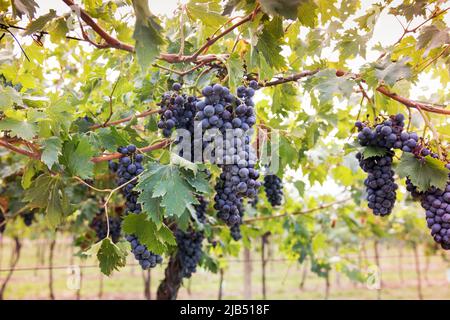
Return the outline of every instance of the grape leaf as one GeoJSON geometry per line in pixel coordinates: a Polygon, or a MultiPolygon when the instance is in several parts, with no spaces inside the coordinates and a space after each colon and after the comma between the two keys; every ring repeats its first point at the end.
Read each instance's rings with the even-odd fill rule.
{"type": "Polygon", "coordinates": [[[440,189],[444,189],[448,180],[448,172],[443,162],[430,156],[425,157],[423,162],[410,153],[405,152],[402,156],[400,162],[397,167],[396,170],[400,177],[409,177],[411,181],[421,192],[427,190],[433,186],[440,189]]]}
{"type": "Polygon", "coordinates": [[[433,24],[433,25],[423,27],[417,41],[417,48],[419,49],[426,48],[425,53],[426,56],[430,50],[434,48],[439,47],[445,44],[450,44],[450,28],[446,28],[440,29],[437,25],[433,24]]]}
{"type": "Polygon", "coordinates": [[[31,140],[35,135],[37,130],[36,125],[33,124],[26,121],[20,121],[15,119],[7,118],[6,119],[0,120],[0,130],[10,130],[11,132],[11,136],[16,136],[20,138],[22,138],[26,140],[31,140]]]}
{"type": "Polygon", "coordinates": [[[280,15],[286,18],[293,20],[297,19],[297,9],[300,4],[304,2],[304,0],[260,0],[260,2],[264,11],[272,15],[280,15]]]}
{"type": "Polygon", "coordinates": [[[91,159],[94,155],[94,151],[91,145],[87,136],[79,135],[74,135],[71,140],[65,141],[62,150],[62,154],[60,162],[66,166],[69,173],[74,176],[78,176],[83,179],[92,177],[94,165],[91,161],[91,159]]]}
{"type": "Polygon", "coordinates": [[[302,24],[307,27],[314,28],[317,24],[318,17],[317,10],[318,8],[316,4],[313,0],[305,0],[300,3],[300,4],[297,10],[297,17],[302,24]]]}
{"type": "Polygon", "coordinates": [[[0,86],[0,111],[5,111],[10,108],[15,104],[19,105],[23,105],[23,102],[21,97],[19,93],[13,87],[5,86],[7,87],[0,86]]]}
{"type": "Polygon", "coordinates": [[[167,216],[174,216],[179,217],[184,214],[186,209],[192,211],[192,205],[198,203],[192,192],[192,187],[189,185],[181,174],[179,169],[176,166],[171,165],[165,166],[161,169],[162,173],[161,174],[162,178],[156,184],[153,190],[153,197],[162,197],[161,204],[165,208],[167,216]]]}
{"type": "Polygon", "coordinates": [[[195,175],[197,174],[198,168],[196,164],[172,152],[170,155],[170,163],[174,165],[178,165],[181,169],[182,168],[192,171],[194,174],[195,175]]]}
{"type": "Polygon", "coordinates": [[[283,38],[284,32],[281,18],[277,16],[271,19],[273,20],[264,23],[264,27],[256,45],[256,50],[262,54],[269,65],[276,69],[279,69],[285,67],[285,61],[281,53],[281,45],[284,43],[283,38]]]}
{"type": "Polygon", "coordinates": [[[387,149],[373,146],[368,146],[364,148],[363,148],[362,152],[361,152],[364,159],[366,159],[379,156],[385,156],[387,153],[387,149]]]}
{"type": "Polygon", "coordinates": [[[390,9],[389,13],[396,15],[404,15],[408,21],[412,20],[414,17],[419,16],[425,16],[426,14],[426,8],[428,4],[428,0],[410,0],[408,1],[404,1],[398,6],[390,9]]]}
{"type": "Polygon", "coordinates": [[[65,17],[59,17],[50,22],[48,27],[47,30],[49,32],[50,36],[52,42],[56,43],[64,39],[66,35],[69,31],[67,22],[65,17]]]}
{"type": "Polygon", "coordinates": [[[189,172],[185,172],[185,178],[188,183],[199,193],[208,194],[212,192],[212,190],[207,180],[205,179],[207,178],[205,173],[204,172],[200,172],[195,175],[193,173],[189,172]]]}
{"type": "Polygon", "coordinates": [[[312,77],[305,81],[305,89],[310,90],[308,91],[317,90],[319,93],[319,99],[321,104],[324,104],[332,100],[334,96],[339,95],[339,96],[349,98],[353,90],[354,82],[345,76],[337,77],[335,70],[328,69],[330,70],[322,70],[312,77]]]}
{"type": "Polygon", "coordinates": [[[294,182],[294,185],[298,191],[300,196],[302,197],[304,195],[305,189],[305,183],[303,181],[299,180],[294,182]]]}
{"type": "Polygon", "coordinates": [[[71,213],[71,207],[69,203],[64,189],[65,187],[60,177],[58,176],[51,176],[48,174],[42,174],[33,181],[29,189],[24,193],[24,201],[29,202],[28,205],[32,208],[42,208],[46,209],[46,218],[50,226],[54,228],[59,225],[63,218],[65,216],[71,213]]]}
{"type": "Polygon", "coordinates": [[[126,260],[127,252],[124,246],[120,244],[115,244],[108,238],[106,238],[101,241],[95,244],[87,251],[82,254],[88,256],[96,255],[99,262],[99,266],[103,274],[110,276],[113,271],[125,266],[126,264],[126,260]]]}
{"type": "Polygon", "coordinates": [[[36,8],[39,8],[39,5],[33,0],[11,0],[13,15],[14,19],[16,16],[22,19],[22,15],[25,14],[31,19],[33,19],[36,12],[36,8]]]}
{"type": "Polygon", "coordinates": [[[37,18],[36,20],[32,21],[27,25],[26,29],[23,34],[24,36],[31,35],[39,31],[43,30],[48,22],[49,22],[56,17],[56,11],[52,9],[50,9],[49,13],[46,14],[37,18]]]}
{"type": "Polygon", "coordinates": [[[58,158],[61,153],[62,145],[62,144],[61,140],[57,137],[51,137],[42,142],[42,146],[43,144],[43,149],[41,157],[41,161],[45,163],[50,170],[54,164],[58,162],[58,158]]]}
{"type": "Polygon", "coordinates": [[[237,86],[239,86],[240,85],[244,74],[243,70],[242,65],[243,62],[238,53],[234,52],[230,56],[227,61],[226,65],[228,72],[229,78],[228,82],[230,91],[235,93],[237,86]]]}
{"type": "Polygon", "coordinates": [[[146,0],[133,0],[133,5],[136,16],[136,22],[133,37],[136,41],[135,49],[137,54],[138,60],[142,70],[146,70],[151,65],[158,55],[160,51],[160,46],[164,44],[165,42],[162,36],[162,29],[156,16],[151,13],[146,0]]]}
{"type": "Polygon", "coordinates": [[[376,70],[375,74],[379,81],[381,81],[391,86],[392,86],[398,81],[402,79],[407,79],[411,77],[411,69],[406,63],[409,59],[408,57],[404,57],[404,58],[396,62],[391,62],[387,57],[383,62],[379,64],[375,64],[374,66],[376,70]]]}

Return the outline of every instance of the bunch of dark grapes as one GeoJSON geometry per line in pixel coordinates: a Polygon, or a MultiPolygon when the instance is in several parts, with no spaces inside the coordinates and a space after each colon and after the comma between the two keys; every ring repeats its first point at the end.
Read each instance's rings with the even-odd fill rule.
{"type": "Polygon", "coordinates": [[[404,120],[405,118],[403,114],[398,114],[393,116],[372,128],[371,128],[366,124],[360,121],[356,121],[355,125],[359,131],[358,136],[358,141],[361,146],[372,146],[390,149],[399,149],[405,152],[411,152],[418,146],[418,135],[414,132],[404,132],[404,120]]]}
{"type": "Polygon", "coordinates": [[[160,121],[158,123],[158,128],[161,129],[165,137],[170,137],[174,129],[180,129],[180,128],[189,130],[193,135],[193,119],[195,114],[197,98],[194,96],[189,96],[180,92],[182,86],[178,83],[174,83],[170,92],[166,92],[163,96],[160,103],[161,111],[160,121]]]}
{"type": "Polygon", "coordinates": [[[271,175],[266,175],[264,178],[264,187],[267,198],[273,207],[281,205],[281,204],[283,197],[283,190],[282,181],[278,176],[270,174],[271,175]]]}
{"type": "MultiPolygon", "coordinates": [[[[256,90],[251,87],[247,88],[243,86],[237,87],[237,96],[232,95],[227,87],[216,84],[203,88],[204,100],[197,102],[196,106],[198,111],[195,118],[200,124],[208,139],[208,130],[214,134],[214,130],[219,130],[223,139],[223,148],[216,147],[211,154],[214,161],[222,170],[215,187],[216,194],[214,207],[218,212],[218,217],[225,222],[233,231],[233,238],[238,239],[238,230],[244,212],[243,207],[243,197],[254,198],[261,183],[258,180],[259,173],[255,168],[257,157],[255,151],[250,144],[253,127],[256,122],[253,99],[256,90]]],[[[207,145],[204,141],[203,148],[207,145]]]]}
{"type": "MultiPolygon", "coordinates": [[[[431,234],[436,242],[439,243],[444,250],[450,250],[450,171],[449,173],[449,179],[444,190],[433,187],[424,192],[418,192],[416,187],[407,179],[407,187],[408,191],[413,192],[413,197],[421,199],[421,206],[426,210],[425,214],[428,228],[431,230],[431,234]]],[[[450,164],[446,164],[446,168],[450,170],[450,164]]]]}
{"type": "MultiPolygon", "coordinates": [[[[222,171],[215,188],[216,192],[214,209],[218,210],[218,217],[231,227],[240,224],[243,213],[242,203],[245,196],[251,198],[255,196],[260,185],[258,172],[255,168],[257,156],[250,144],[250,137],[253,132],[252,128],[256,121],[254,106],[252,98],[258,85],[256,81],[251,81],[249,89],[243,86],[238,87],[236,96],[230,93],[229,89],[219,84],[203,87],[202,93],[204,97],[202,100],[179,93],[181,86],[177,82],[172,86],[173,91],[165,94],[162,99],[161,104],[162,115],[158,127],[163,130],[163,135],[167,137],[171,135],[173,128],[188,129],[193,138],[195,129],[200,129],[204,139],[191,139],[191,160],[193,160],[194,150],[201,153],[201,161],[208,161],[218,164],[222,171]],[[221,147],[215,144],[219,135],[223,139],[221,147]],[[194,118],[192,111],[196,111],[194,118]],[[205,151],[210,151],[208,155],[205,151]]],[[[174,143],[182,142],[181,138],[174,143]]]]}
{"type": "Polygon", "coordinates": [[[141,244],[137,238],[133,235],[127,235],[126,240],[131,244],[132,252],[136,260],[138,260],[143,270],[147,270],[147,269],[156,267],[158,263],[161,264],[163,260],[161,256],[153,253],[147,249],[145,245],[141,244]]]}
{"type": "MultiPolygon", "coordinates": [[[[139,193],[133,189],[139,180],[135,178],[144,171],[142,164],[144,157],[142,154],[136,154],[137,149],[133,144],[126,147],[119,147],[118,151],[122,156],[118,163],[111,161],[109,164],[111,171],[116,172],[117,176],[117,185],[122,185],[128,182],[121,190],[126,200],[126,209],[125,214],[139,214],[142,210],[141,205],[137,202],[139,193]]],[[[135,235],[129,235],[125,238],[130,242],[132,248],[132,252],[139,263],[144,270],[155,267],[157,264],[162,263],[162,257],[151,252],[147,249],[145,245],[141,244],[135,235]]]]}
{"type": "Polygon", "coordinates": [[[21,216],[24,223],[27,227],[31,226],[35,219],[35,212],[33,211],[30,211],[23,213],[21,216]]]}
{"type": "Polygon", "coordinates": [[[4,214],[0,211],[0,234],[1,234],[5,231],[6,225],[5,221],[6,221],[4,214]]]}
{"type": "MultiPolygon", "coordinates": [[[[178,256],[181,266],[182,277],[186,278],[190,278],[192,274],[196,272],[197,266],[202,256],[203,252],[202,247],[202,243],[204,239],[204,233],[201,231],[196,231],[190,227],[189,230],[185,232],[181,230],[176,230],[175,234],[178,248],[178,256]]],[[[199,222],[204,223],[205,219],[206,209],[208,204],[202,197],[198,197],[199,204],[195,206],[197,219],[199,222]]]]}
{"type": "MultiPolygon", "coordinates": [[[[89,225],[91,229],[95,231],[97,236],[97,242],[107,237],[107,226],[104,208],[102,207],[93,219],[89,225]]],[[[121,232],[121,220],[118,216],[116,217],[109,217],[109,226],[110,236],[113,242],[116,243],[120,240],[121,232]]]]}
{"type": "Polygon", "coordinates": [[[367,189],[367,194],[368,206],[372,209],[374,214],[384,216],[390,214],[394,206],[396,198],[396,191],[398,187],[394,180],[394,172],[392,169],[392,162],[393,154],[389,153],[384,156],[378,156],[364,159],[359,152],[356,156],[359,161],[360,166],[368,175],[364,182],[367,189]]]}

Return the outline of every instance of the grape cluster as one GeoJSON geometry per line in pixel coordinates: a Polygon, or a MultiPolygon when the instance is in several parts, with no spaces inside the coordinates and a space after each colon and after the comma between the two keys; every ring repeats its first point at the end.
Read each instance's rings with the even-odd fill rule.
{"type": "Polygon", "coordinates": [[[418,146],[418,135],[414,132],[404,132],[404,120],[405,118],[403,114],[398,114],[393,116],[372,128],[371,128],[366,124],[358,120],[355,124],[359,132],[357,137],[358,141],[361,146],[372,146],[390,149],[399,149],[405,152],[411,152],[418,146]]]}
{"type": "MultiPolygon", "coordinates": [[[[218,217],[229,225],[234,239],[240,238],[239,229],[244,211],[243,206],[243,197],[254,198],[261,183],[257,180],[260,174],[255,168],[257,158],[256,153],[250,143],[250,139],[256,119],[252,97],[255,93],[255,89],[251,87],[239,86],[237,90],[237,96],[232,95],[228,88],[217,84],[205,87],[202,91],[205,99],[196,103],[197,111],[195,119],[200,122],[202,130],[218,129],[224,138],[223,148],[215,147],[212,153],[213,158],[222,170],[215,187],[216,194],[214,207],[218,212],[218,217]]],[[[203,147],[208,144],[203,141],[203,147]]]]}
{"type": "MultiPolygon", "coordinates": [[[[436,242],[440,244],[443,249],[450,250],[450,172],[449,173],[449,179],[444,190],[433,187],[424,192],[418,192],[416,187],[411,182],[408,177],[407,182],[407,188],[412,194],[414,198],[421,200],[421,205],[425,210],[426,220],[428,228],[431,230],[431,234],[436,242]]],[[[446,168],[450,171],[450,165],[450,164],[446,164],[446,168]]]]}
{"type": "MultiPolygon", "coordinates": [[[[261,183],[258,180],[259,174],[255,167],[257,159],[256,153],[250,144],[250,138],[253,132],[252,128],[256,122],[253,98],[259,84],[254,80],[250,82],[250,87],[238,86],[236,96],[232,94],[228,88],[219,84],[215,84],[204,87],[202,91],[203,99],[199,99],[180,94],[181,86],[177,82],[172,86],[173,92],[166,93],[161,100],[162,115],[158,127],[163,130],[163,135],[167,137],[171,135],[172,128],[181,128],[189,130],[193,138],[195,129],[199,129],[202,134],[201,138],[195,137],[191,141],[191,160],[194,151],[201,153],[201,161],[208,161],[218,164],[222,170],[215,187],[216,194],[214,207],[218,212],[218,217],[231,227],[240,224],[243,213],[242,201],[244,197],[254,198],[261,183]]],[[[181,139],[174,143],[181,143],[181,139]]]]}
{"type": "MultiPolygon", "coordinates": [[[[107,225],[103,206],[90,223],[89,227],[96,232],[97,237],[97,241],[103,240],[107,235],[107,225]]],[[[109,222],[110,236],[113,242],[116,243],[120,240],[121,232],[121,221],[120,217],[108,217],[109,222]]]]}
{"type": "Polygon", "coordinates": [[[6,220],[4,215],[0,210],[0,234],[1,234],[5,231],[6,225],[5,220],[6,220]]]}
{"type": "MultiPolygon", "coordinates": [[[[109,166],[111,171],[116,172],[117,176],[117,185],[122,185],[128,182],[121,190],[126,200],[126,209],[125,214],[139,214],[142,210],[141,205],[137,201],[139,193],[133,189],[139,180],[134,178],[144,171],[142,164],[144,157],[142,154],[136,154],[137,149],[133,144],[126,147],[119,147],[118,151],[122,156],[118,163],[110,161],[109,166]]],[[[158,264],[162,262],[162,257],[151,252],[147,249],[145,245],[141,244],[135,235],[129,235],[125,238],[130,242],[132,248],[132,252],[139,263],[144,270],[155,267],[158,264]]]]}
{"type": "Polygon", "coordinates": [[[269,174],[264,177],[264,187],[267,198],[273,207],[281,205],[281,204],[283,197],[283,190],[282,181],[279,177],[275,175],[269,174]]]}
{"type": "Polygon", "coordinates": [[[143,270],[147,270],[147,269],[156,267],[157,264],[161,264],[163,260],[161,256],[153,253],[146,248],[146,246],[140,243],[136,236],[132,235],[127,235],[126,240],[131,244],[132,252],[136,260],[138,260],[143,270]]]}
{"type": "Polygon", "coordinates": [[[178,129],[183,128],[191,131],[193,135],[193,123],[196,107],[197,98],[194,96],[189,96],[180,93],[181,88],[181,84],[177,83],[174,83],[171,92],[166,92],[163,96],[160,103],[161,109],[161,118],[157,125],[159,129],[162,129],[162,132],[165,137],[170,137],[172,133],[173,129],[178,129]]]}
{"type": "Polygon", "coordinates": [[[378,156],[364,159],[361,153],[358,153],[356,157],[359,161],[360,166],[368,175],[364,182],[367,189],[367,194],[368,206],[372,209],[374,214],[384,216],[390,214],[394,206],[396,198],[396,191],[398,187],[394,180],[394,172],[392,169],[392,162],[393,154],[389,153],[384,156],[378,156]]]}
{"type": "Polygon", "coordinates": [[[25,225],[29,227],[30,226],[31,226],[34,220],[35,216],[35,212],[34,211],[30,211],[22,214],[22,218],[24,222],[25,225]]]}
{"type": "MultiPolygon", "coordinates": [[[[203,253],[202,248],[202,243],[204,239],[204,235],[202,231],[196,231],[191,228],[186,232],[178,229],[175,233],[178,250],[178,256],[180,261],[182,277],[190,278],[192,274],[196,272],[196,268],[200,260],[203,253]]],[[[198,205],[195,205],[197,220],[204,224],[206,216],[205,216],[208,203],[202,197],[198,197],[199,203],[198,205]]]]}

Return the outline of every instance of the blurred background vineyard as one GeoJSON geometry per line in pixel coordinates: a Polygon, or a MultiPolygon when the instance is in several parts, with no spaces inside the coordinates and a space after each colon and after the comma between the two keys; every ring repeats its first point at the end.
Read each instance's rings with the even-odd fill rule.
{"type": "MultiPolygon", "coordinates": [[[[279,253],[268,237],[265,252],[265,281],[261,280],[263,273],[261,249],[252,251],[245,250],[235,258],[229,257],[222,261],[223,269],[216,274],[200,269],[191,279],[185,280],[179,294],[179,299],[225,299],[264,298],[263,286],[265,282],[266,299],[444,299],[450,299],[450,256],[440,250],[436,251],[431,242],[417,247],[417,257],[413,248],[406,243],[399,241],[383,241],[371,240],[361,242],[361,250],[359,254],[349,254],[346,258],[354,260],[357,268],[361,273],[356,272],[352,275],[339,272],[339,255],[331,255],[329,261],[332,267],[328,278],[318,276],[310,271],[311,264],[307,260],[302,264],[279,253]],[[381,283],[377,283],[377,274],[381,274],[381,283]],[[358,281],[358,275],[364,278],[358,281]],[[382,288],[378,291],[377,284],[382,288]]],[[[4,299],[155,299],[157,286],[163,277],[164,264],[148,273],[144,271],[130,259],[123,271],[114,273],[110,278],[101,275],[94,259],[82,259],[73,256],[74,250],[68,237],[54,241],[47,239],[26,240],[21,244],[20,257],[4,293],[4,299]],[[80,290],[76,289],[79,280],[80,290]],[[150,290],[146,289],[146,285],[150,285],[150,290]]],[[[13,239],[2,238],[0,253],[1,260],[0,283],[10,274],[11,264],[16,245],[13,239]]]]}

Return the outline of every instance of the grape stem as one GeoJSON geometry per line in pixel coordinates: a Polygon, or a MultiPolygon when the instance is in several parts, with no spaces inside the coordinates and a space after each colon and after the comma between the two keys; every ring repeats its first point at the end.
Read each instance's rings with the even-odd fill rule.
{"type": "Polygon", "coordinates": [[[137,179],[144,173],[142,172],[123,184],[111,190],[107,197],[106,197],[104,205],[105,216],[107,225],[107,231],[105,239],[108,238],[109,238],[110,230],[109,218],[108,209],[108,204],[114,193],[121,189],[133,181],[137,179]]]}

